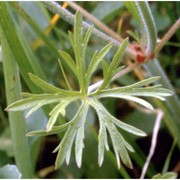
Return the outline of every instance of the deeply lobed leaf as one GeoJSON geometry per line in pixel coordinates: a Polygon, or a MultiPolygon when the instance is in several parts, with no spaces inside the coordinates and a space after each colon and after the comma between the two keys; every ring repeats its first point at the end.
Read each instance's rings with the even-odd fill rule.
{"type": "Polygon", "coordinates": [[[91,98],[89,100],[90,104],[96,111],[97,112],[100,123],[99,139],[98,152],[98,161],[99,165],[101,165],[103,161],[104,157],[104,147],[107,147],[108,150],[108,146],[107,141],[108,143],[106,129],[107,129],[110,135],[117,161],[118,167],[120,167],[120,163],[119,154],[120,154],[122,160],[125,165],[131,168],[132,168],[132,164],[130,160],[129,156],[126,149],[133,151],[133,149],[125,140],[115,126],[115,125],[126,131],[136,135],[145,136],[146,134],[142,131],[134,127],[119,121],[108,112],[98,100],[91,98]]]}
{"type": "Polygon", "coordinates": [[[150,87],[143,87],[149,84],[157,81],[160,77],[152,77],[125,87],[106,89],[112,80],[115,74],[120,72],[125,66],[118,67],[123,57],[126,48],[128,44],[128,38],[124,41],[116,53],[110,64],[105,61],[104,58],[110,50],[112,46],[111,42],[103,48],[100,52],[95,51],[89,64],[88,68],[86,68],[85,54],[86,52],[88,42],[93,29],[93,26],[87,31],[84,38],[82,32],[82,15],[77,11],[74,29],[74,35],[69,31],[69,39],[74,51],[75,61],[67,52],[60,50],[59,52],[60,56],[66,64],[73,72],[79,82],[80,87],[80,91],[73,91],[63,68],[60,62],[60,66],[67,85],[70,90],[61,89],[49,84],[33,74],[29,74],[30,79],[39,87],[45,91],[50,92],[46,94],[37,94],[23,93],[23,96],[27,99],[23,99],[10,105],[7,110],[17,111],[18,110],[24,110],[28,108],[32,108],[27,115],[29,115],[44,105],[56,102],[57,104],[49,114],[50,116],[49,121],[45,130],[29,132],[27,136],[35,136],[33,135],[44,136],[59,133],[66,130],[65,134],[61,142],[53,152],[58,152],[56,163],[56,168],[60,167],[64,160],[69,165],[73,144],[75,144],[75,157],[78,167],[81,167],[82,161],[82,156],[84,145],[83,141],[85,136],[84,133],[84,128],[87,114],[90,105],[94,108],[98,116],[100,124],[98,151],[98,164],[101,166],[103,162],[105,149],[109,151],[108,138],[108,134],[110,136],[117,161],[118,167],[120,167],[120,158],[127,167],[132,168],[132,164],[129,156],[128,151],[134,152],[133,148],[125,139],[121,134],[121,131],[126,131],[132,134],[140,136],[145,136],[146,134],[141,130],[122,122],[111,115],[100,102],[100,98],[114,97],[133,101],[149,109],[153,109],[152,105],[146,101],[136,96],[143,96],[159,98],[164,101],[164,97],[172,95],[172,92],[157,85],[150,87]],[[57,118],[61,115],[65,115],[66,108],[71,102],[76,100],[80,100],[81,104],[73,119],[67,123],[60,126],[55,126],[57,118]],[[101,81],[89,87],[92,76],[101,62],[103,66],[103,70],[104,80],[101,81]]]}
{"type": "Polygon", "coordinates": [[[86,118],[89,106],[88,103],[84,102],[81,106],[78,111],[74,117],[71,121],[73,122],[68,128],[62,141],[58,147],[56,148],[56,152],[59,148],[59,150],[56,161],[56,168],[60,167],[64,160],[66,159],[67,164],[69,163],[70,155],[70,153],[74,139],[76,139],[75,150],[76,148],[76,161],[79,167],[81,166],[82,156],[83,142],[84,134],[83,136],[79,136],[83,134],[84,125],[86,118]],[[81,144],[76,144],[79,142],[81,144]]]}

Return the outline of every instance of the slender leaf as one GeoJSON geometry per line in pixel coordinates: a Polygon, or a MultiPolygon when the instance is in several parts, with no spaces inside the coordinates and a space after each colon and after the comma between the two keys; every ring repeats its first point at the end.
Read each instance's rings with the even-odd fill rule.
{"type": "Polygon", "coordinates": [[[112,44],[110,43],[104,47],[98,54],[96,54],[98,53],[94,54],[93,58],[92,58],[88,68],[87,75],[87,81],[89,82],[91,78],[91,77],[96,69],[97,69],[98,65],[103,61],[103,59],[105,56],[110,50],[112,46],[112,44]]]}
{"type": "Polygon", "coordinates": [[[29,74],[30,78],[33,82],[35,84],[42,89],[53,93],[57,93],[61,94],[65,96],[70,95],[71,97],[71,95],[73,96],[79,94],[79,92],[72,91],[68,91],[63,89],[58,88],[49,84],[43,80],[36,76],[30,73],[29,74]]]}
{"type": "Polygon", "coordinates": [[[87,46],[92,32],[94,27],[93,25],[92,27],[90,27],[87,31],[85,35],[82,43],[83,45],[83,57],[85,58],[87,46]]]}
{"type": "Polygon", "coordinates": [[[63,67],[61,62],[60,59],[58,59],[59,65],[64,79],[68,89],[71,90],[72,90],[72,88],[69,82],[66,74],[63,67]]]}
{"type": "Polygon", "coordinates": [[[160,173],[156,175],[153,176],[152,179],[176,179],[177,178],[177,174],[173,172],[168,172],[164,174],[160,174],[160,173]]]}
{"type": "Polygon", "coordinates": [[[113,77],[115,73],[114,73],[117,67],[122,59],[125,52],[125,50],[128,44],[128,38],[126,38],[123,42],[118,50],[115,55],[109,67],[105,77],[104,78],[102,85],[101,85],[97,91],[99,91],[104,88],[105,88],[112,78],[113,77]]]}
{"type": "Polygon", "coordinates": [[[68,66],[74,73],[77,77],[77,70],[76,65],[74,61],[70,55],[64,51],[60,50],[59,51],[60,56],[64,59],[64,61],[68,66]]]}
{"type": "Polygon", "coordinates": [[[48,94],[41,94],[43,95],[39,95],[36,97],[32,98],[28,98],[17,101],[13,103],[6,108],[7,111],[21,111],[37,105],[38,103],[43,105],[52,103],[57,102],[63,99],[58,97],[60,96],[56,95],[48,94]]]}
{"type": "MultiPolygon", "coordinates": [[[[88,105],[87,103],[83,103],[74,117],[71,121],[74,122],[71,126],[69,126],[68,130],[67,130],[63,139],[59,147],[57,149],[56,147],[56,152],[59,148],[59,150],[56,161],[56,168],[60,167],[63,162],[65,159],[66,158],[67,163],[69,163],[70,155],[69,151],[71,151],[72,145],[75,138],[76,132],[77,132],[79,128],[83,127],[86,119],[86,117],[88,110],[88,105]]],[[[78,165],[81,165],[81,156],[80,158],[79,154],[76,154],[77,161],[76,161],[78,165]]],[[[80,153],[81,155],[81,151],[77,148],[78,152],[77,150],[76,153],[80,153]]],[[[82,142],[81,139],[80,141],[82,142]]]]}
{"type": "Polygon", "coordinates": [[[174,139],[173,143],[167,157],[165,162],[164,165],[162,172],[163,175],[164,173],[168,172],[168,167],[169,169],[170,162],[173,152],[174,149],[177,141],[177,139],[174,139]]]}
{"type": "Polygon", "coordinates": [[[68,31],[69,39],[70,43],[74,50],[75,47],[74,46],[74,43],[75,45],[73,33],[70,31],[68,31]]]}
{"type": "Polygon", "coordinates": [[[75,149],[76,161],[79,168],[81,167],[82,159],[82,154],[84,146],[83,140],[84,138],[84,124],[82,124],[82,126],[78,129],[76,137],[75,145],[75,149]]]}
{"type": "Polygon", "coordinates": [[[111,96],[114,97],[117,95],[117,97],[123,96],[139,96],[154,97],[158,98],[162,100],[164,100],[166,99],[162,97],[172,96],[173,92],[167,89],[161,88],[159,88],[159,84],[158,86],[155,86],[143,88],[132,88],[126,87],[110,89],[105,90],[101,92],[97,95],[99,98],[111,96]]]}
{"type": "Polygon", "coordinates": [[[134,127],[120,121],[111,115],[103,106],[99,101],[95,100],[91,101],[90,101],[92,106],[94,107],[99,115],[100,118],[105,119],[106,119],[106,121],[112,122],[122,129],[136,135],[141,136],[146,136],[146,134],[142,131],[134,127]]]}
{"type": "Polygon", "coordinates": [[[103,77],[105,77],[108,71],[109,65],[105,60],[102,61],[103,71],[103,77]]]}
{"type": "Polygon", "coordinates": [[[41,107],[47,104],[47,102],[40,103],[38,102],[39,103],[32,108],[31,107],[31,111],[30,109],[26,115],[26,117],[27,119],[30,115],[41,107]]]}
{"type": "Polygon", "coordinates": [[[53,126],[53,127],[49,132],[46,130],[33,131],[28,133],[27,132],[27,136],[44,136],[56,134],[64,131],[73,123],[73,121],[69,121],[68,123],[58,126],[53,126]]]}
{"type": "MultiPolygon", "coordinates": [[[[11,45],[11,39],[9,42],[9,37],[6,37],[7,33],[8,30],[4,29],[5,27],[9,27],[11,20],[9,16],[8,8],[7,7],[7,3],[1,1],[0,6],[1,11],[0,22],[0,33],[2,49],[3,71],[4,72],[5,84],[7,103],[7,105],[9,105],[15,101],[19,100],[21,97],[20,95],[21,89],[19,73],[19,70],[16,63],[15,59],[14,52],[11,45]],[[7,20],[2,19],[3,17],[7,20]]],[[[30,153],[28,140],[25,136],[26,126],[24,116],[22,112],[8,112],[11,135],[14,153],[17,166],[19,170],[22,174],[22,178],[31,178],[33,175],[33,171],[31,157],[30,153]]],[[[9,34],[10,37],[14,38],[16,36],[13,34],[9,34]]]]}
{"type": "Polygon", "coordinates": [[[59,115],[60,114],[64,115],[65,114],[65,110],[66,106],[68,106],[71,101],[72,103],[73,99],[70,99],[66,101],[64,100],[61,102],[56,106],[54,108],[49,114],[51,116],[48,122],[47,127],[47,131],[49,132],[51,130],[55,123],[59,115]]]}
{"type": "Polygon", "coordinates": [[[127,100],[135,102],[147,108],[152,110],[154,109],[152,105],[146,101],[140,98],[128,95],[122,95],[119,93],[120,94],[107,93],[106,94],[102,94],[94,96],[97,98],[97,99],[106,97],[107,99],[107,97],[118,98],[127,100]]]}
{"type": "Polygon", "coordinates": [[[107,133],[105,125],[101,120],[100,123],[100,127],[98,139],[99,140],[98,147],[98,162],[99,166],[101,166],[103,162],[104,158],[104,147],[106,147],[106,150],[110,150],[109,149],[107,137],[107,133]]]}
{"type": "Polygon", "coordinates": [[[112,76],[112,77],[116,75],[123,70],[126,66],[124,65],[125,66],[121,66],[113,71],[112,76]]]}
{"type": "MultiPolygon", "coordinates": [[[[20,40],[19,34],[16,28],[17,24],[15,25],[13,24],[17,22],[15,22],[14,17],[11,16],[8,4],[6,3],[0,3],[0,8],[4,10],[2,12],[1,10],[0,23],[1,27],[3,31],[7,41],[13,54],[14,58],[18,64],[21,73],[25,81],[30,89],[34,92],[40,92],[40,91],[29,79],[27,72],[34,72],[34,71],[31,64],[33,63],[29,57],[24,47],[25,47],[20,40]],[[3,20],[6,19],[6,21],[3,20]]],[[[34,65],[33,67],[35,67],[34,65]]]]}

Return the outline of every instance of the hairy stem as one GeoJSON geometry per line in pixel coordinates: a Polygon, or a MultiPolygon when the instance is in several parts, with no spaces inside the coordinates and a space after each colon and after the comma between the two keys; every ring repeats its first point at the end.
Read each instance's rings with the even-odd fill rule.
{"type": "MultiPolygon", "coordinates": [[[[67,10],[62,7],[62,6],[55,2],[45,1],[47,2],[42,2],[47,8],[53,12],[58,14],[61,15],[62,19],[63,19],[69,23],[73,25],[74,25],[74,23],[75,15],[74,15],[67,10]]],[[[112,44],[118,48],[122,44],[119,41],[107,35],[99,30],[95,28],[94,27],[92,34],[101,39],[108,42],[112,42],[112,44]]],[[[128,47],[126,49],[126,56],[134,60],[136,59],[136,52],[132,49],[128,47]]],[[[86,31],[88,29],[92,26],[90,25],[84,21],[83,20],[82,26],[83,26],[86,31]]]]}
{"type": "Polygon", "coordinates": [[[70,1],[66,2],[70,5],[69,6],[76,10],[81,12],[83,16],[89,19],[90,20],[98,27],[106,33],[115,39],[122,43],[124,39],[122,38],[116,33],[100,21],[84,9],[75,3],[70,1]]]}

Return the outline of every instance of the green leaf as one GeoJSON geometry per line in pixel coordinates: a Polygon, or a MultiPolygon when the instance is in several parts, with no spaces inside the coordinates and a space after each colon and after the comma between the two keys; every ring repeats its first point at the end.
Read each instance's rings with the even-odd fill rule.
{"type": "Polygon", "coordinates": [[[105,77],[108,71],[109,65],[105,60],[102,61],[103,71],[103,77],[105,77]]]}
{"type": "Polygon", "coordinates": [[[74,16],[76,16],[75,20],[74,33],[74,41],[76,45],[80,47],[80,45],[82,41],[82,16],[80,12],[81,11],[77,11],[76,15],[74,16]]]}
{"type": "Polygon", "coordinates": [[[118,50],[115,55],[109,67],[105,77],[104,78],[102,85],[101,85],[97,91],[97,92],[104,88],[105,88],[112,78],[115,73],[114,72],[116,71],[117,67],[122,59],[125,52],[125,50],[128,44],[128,38],[126,38],[123,42],[118,50]]]}
{"type": "Polygon", "coordinates": [[[117,126],[123,130],[124,130],[135,135],[142,136],[146,136],[146,132],[145,134],[143,131],[136,128],[135,127],[122,122],[123,121],[117,120],[117,119],[113,117],[112,120],[115,125],[116,123],[116,127],[117,126]]]}
{"type": "MultiPolygon", "coordinates": [[[[17,57],[19,57],[18,61],[23,61],[27,61],[26,56],[25,59],[21,59],[25,55],[23,51],[18,38],[12,22],[12,17],[10,16],[10,12],[9,7],[7,2],[1,2],[0,5],[1,12],[0,21],[0,38],[2,49],[2,58],[5,88],[4,88],[3,92],[5,92],[6,96],[7,105],[9,105],[13,102],[18,100],[22,97],[20,96],[21,88],[21,83],[19,75],[19,69],[16,63],[17,57]],[[5,29],[10,28],[12,29],[5,29]]],[[[23,112],[12,112],[8,114],[8,118],[9,124],[11,131],[11,137],[13,148],[14,156],[18,165],[18,167],[22,174],[22,178],[31,178],[33,175],[32,161],[30,151],[28,140],[25,136],[26,131],[27,127],[25,123],[25,120],[23,112]]],[[[21,66],[27,63],[22,62],[21,66]]],[[[34,85],[31,83],[27,85],[32,84],[32,90],[34,85]]],[[[29,68],[28,66],[24,69],[29,68]]],[[[6,174],[9,175],[11,174],[6,174]]]]}
{"type": "Polygon", "coordinates": [[[114,152],[116,153],[117,165],[118,163],[118,168],[120,168],[120,163],[119,154],[123,162],[127,167],[132,168],[132,164],[127,151],[125,148],[123,141],[123,139],[122,139],[120,134],[115,126],[112,122],[108,123],[106,121],[106,126],[109,132],[113,146],[114,152]],[[119,155],[117,155],[118,152],[119,155]]]}
{"type": "Polygon", "coordinates": [[[128,86],[110,89],[102,90],[100,92],[96,92],[94,93],[96,98],[113,97],[129,100],[133,101],[146,107],[153,110],[153,108],[151,104],[150,104],[146,101],[142,99],[133,96],[138,96],[153,97],[157,98],[161,100],[165,100],[165,98],[163,97],[170,96],[174,93],[173,92],[167,89],[161,88],[160,89],[161,85],[156,85],[151,87],[147,87],[137,88],[151,83],[152,83],[158,80],[160,78],[158,77],[153,77],[128,86]]]}
{"type": "Polygon", "coordinates": [[[82,16],[80,12],[78,11],[75,16],[74,34],[74,43],[73,47],[74,51],[76,64],[77,68],[77,76],[79,83],[81,93],[85,95],[87,91],[86,80],[85,73],[86,75],[86,63],[84,55],[83,44],[83,36],[82,29],[83,31],[82,20],[82,16]]]}
{"type": "Polygon", "coordinates": [[[56,160],[55,167],[56,165],[56,168],[60,167],[64,160],[66,159],[66,163],[69,164],[71,151],[73,142],[75,138],[76,132],[72,127],[73,126],[69,126],[67,131],[66,132],[64,137],[63,138],[62,142],[60,144],[53,152],[55,152],[59,150],[56,160]]]}
{"type": "MultiPolygon", "coordinates": [[[[160,79],[160,76],[153,76],[155,77],[148,78],[138,82],[131,85],[130,86],[131,87],[140,87],[145,86],[149,84],[154,83],[160,79]]],[[[129,87],[129,86],[125,86],[128,87],[129,87]]]]}
{"type": "Polygon", "coordinates": [[[126,66],[124,65],[125,66],[121,66],[113,71],[112,77],[116,75],[123,70],[126,66]]]}
{"type": "Polygon", "coordinates": [[[60,50],[59,51],[60,56],[64,59],[64,61],[73,72],[77,77],[77,70],[76,65],[74,61],[70,55],[64,51],[60,50]]]}
{"type": "Polygon", "coordinates": [[[74,91],[70,91],[58,88],[49,84],[43,80],[36,76],[30,73],[29,74],[30,78],[33,82],[35,84],[42,89],[49,92],[61,94],[65,96],[69,96],[67,95],[73,96],[79,94],[79,92],[74,91]]]}
{"type": "Polygon", "coordinates": [[[109,72],[108,72],[110,75],[111,76],[113,71],[117,68],[120,62],[121,62],[125,52],[125,50],[128,44],[129,40],[127,37],[123,42],[118,50],[114,56],[109,68],[109,72]]]}
{"type": "Polygon", "coordinates": [[[63,67],[61,62],[60,59],[58,59],[59,65],[63,76],[68,89],[71,90],[72,90],[72,88],[69,82],[66,74],[63,67]]]}
{"type": "Polygon", "coordinates": [[[41,94],[43,95],[38,95],[35,97],[28,98],[17,101],[13,103],[6,108],[7,111],[21,111],[37,105],[38,103],[43,105],[52,103],[57,102],[61,100],[62,100],[62,96],[61,99],[58,94],[41,94]]]}
{"type": "Polygon", "coordinates": [[[123,99],[135,102],[147,108],[152,110],[154,109],[152,105],[146,101],[140,98],[128,95],[123,95],[122,93],[122,96],[119,92],[119,94],[107,93],[101,93],[94,96],[99,99],[99,98],[110,97],[123,99]]]}
{"type": "Polygon", "coordinates": [[[14,18],[10,12],[10,11],[9,7],[7,3],[1,3],[0,6],[1,9],[3,9],[1,12],[0,20],[0,24],[2,29],[4,33],[4,37],[5,37],[8,43],[14,57],[19,67],[21,74],[28,86],[32,91],[36,93],[38,92],[39,93],[40,91],[29,79],[27,72],[38,72],[39,70],[38,65],[29,57],[31,57],[29,53],[28,54],[27,45],[23,40],[22,42],[22,33],[19,32],[22,30],[18,29],[18,27],[17,23],[14,18]],[[6,19],[6,21],[3,20],[6,19]]]}
{"type": "Polygon", "coordinates": [[[31,108],[30,112],[29,110],[27,114],[26,113],[26,117],[27,119],[30,115],[41,107],[47,104],[45,103],[47,102],[42,102],[44,103],[39,103],[32,108],[31,108]]]}
{"type": "Polygon", "coordinates": [[[75,47],[74,46],[74,43],[75,45],[73,33],[70,31],[68,31],[68,32],[70,43],[74,50],[75,47]]]}
{"type": "Polygon", "coordinates": [[[165,100],[165,98],[163,97],[172,96],[173,92],[167,89],[161,88],[160,88],[161,86],[160,85],[156,85],[156,86],[140,88],[136,88],[126,87],[110,89],[105,90],[99,93],[100,94],[96,96],[100,98],[105,97],[114,97],[121,98],[121,96],[125,96],[123,97],[130,96],[138,96],[153,97],[157,98],[161,100],[165,100]]]}
{"type": "Polygon", "coordinates": [[[80,169],[81,166],[82,160],[82,154],[84,146],[83,140],[84,138],[84,123],[78,130],[77,132],[75,144],[75,152],[77,165],[80,169]]]}
{"type": "Polygon", "coordinates": [[[126,131],[135,135],[142,136],[146,136],[146,134],[142,131],[134,127],[122,122],[111,115],[103,106],[98,100],[92,99],[94,100],[90,100],[91,105],[94,107],[100,118],[105,119],[106,119],[106,121],[112,122],[122,129],[126,131]]]}
{"type": "Polygon", "coordinates": [[[89,82],[91,78],[91,77],[97,68],[99,64],[103,61],[103,59],[108,52],[109,52],[112,47],[112,43],[110,43],[104,47],[98,54],[97,51],[95,52],[90,62],[87,73],[87,80],[88,84],[89,82]]]}
{"type": "Polygon", "coordinates": [[[33,131],[28,133],[27,132],[27,136],[44,136],[56,134],[62,132],[68,128],[68,127],[74,122],[70,121],[68,123],[58,126],[53,126],[53,127],[49,132],[46,130],[33,131]]]}
{"type": "Polygon", "coordinates": [[[177,139],[175,138],[171,147],[168,154],[165,162],[163,168],[162,172],[163,174],[167,172],[169,167],[172,155],[177,142],[177,139]]]}
{"type": "MultiPolygon", "coordinates": [[[[134,148],[123,138],[123,135],[122,137],[120,133],[121,138],[123,141],[124,146],[131,152],[135,152],[134,148]]],[[[138,129],[137,129],[138,131],[140,130],[138,129]]],[[[142,132],[141,133],[142,135],[142,132]]],[[[144,134],[145,134],[145,133],[144,132],[144,134]]]]}
{"type": "Polygon", "coordinates": [[[164,174],[160,174],[160,173],[153,176],[152,179],[176,179],[177,178],[177,174],[173,172],[168,172],[164,174]]]}
{"type": "MultiPolygon", "coordinates": [[[[60,167],[64,160],[66,159],[67,164],[69,163],[70,157],[70,153],[74,139],[76,139],[76,141],[81,142],[80,148],[77,147],[77,142],[76,145],[76,161],[79,167],[81,165],[81,161],[82,157],[81,158],[82,152],[82,137],[79,137],[79,135],[75,137],[76,134],[80,128],[84,127],[85,119],[86,121],[86,116],[88,111],[88,107],[89,107],[88,103],[85,102],[84,101],[76,114],[72,120],[70,120],[74,123],[70,125],[72,126],[69,126],[67,131],[66,132],[64,137],[60,144],[55,150],[55,151],[59,150],[56,161],[55,166],[56,164],[56,168],[60,167]],[[77,139],[78,138],[80,138],[81,139],[77,139]]],[[[82,130],[79,131],[81,132],[80,134],[82,135],[82,130]]]]}
{"type": "Polygon", "coordinates": [[[98,139],[99,143],[98,144],[98,162],[99,166],[101,166],[103,162],[104,158],[104,147],[106,147],[106,150],[110,150],[109,149],[107,138],[107,133],[105,125],[101,120],[100,123],[100,127],[98,139]]]}
{"type": "Polygon", "coordinates": [[[119,153],[123,163],[129,168],[132,169],[133,168],[131,160],[125,146],[122,139],[121,138],[121,142],[124,144],[120,146],[122,147],[119,148],[119,153]]]}
{"type": "Polygon", "coordinates": [[[49,114],[51,116],[48,122],[47,127],[47,132],[49,132],[51,130],[55,123],[60,113],[61,114],[64,116],[65,114],[65,110],[66,106],[67,106],[75,99],[70,99],[68,100],[64,101],[66,100],[61,101],[58,105],[57,104],[49,114]]]}
{"type": "Polygon", "coordinates": [[[125,165],[131,168],[132,168],[132,164],[128,154],[126,148],[132,152],[134,151],[133,149],[125,140],[115,126],[116,125],[122,129],[126,131],[136,135],[145,136],[146,134],[142,131],[136,128],[121,122],[112,116],[103,106],[99,101],[92,98],[90,99],[89,100],[90,104],[96,111],[98,115],[100,123],[99,143],[98,148],[98,159],[99,165],[101,165],[103,161],[104,157],[104,147],[105,145],[108,149],[107,139],[107,135],[106,131],[106,127],[110,135],[117,161],[118,167],[120,167],[120,163],[119,154],[120,153],[121,158],[125,165]]]}
{"type": "Polygon", "coordinates": [[[83,41],[82,45],[83,43],[83,57],[85,57],[85,55],[88,43],[93,30],[94,26],[91,26],[87,31],[84,37],[83,41]]]}
{"type": "Polygon", "coordinates": [[[85,71],[85,67],[84,64],[85,64],[84,60],[82,56],[83,52],[82,51],[82,28],[83,30],[82,25],[82,16],[80,12],[78,10],[76,14],[75,13],[75,18],[74,33],[74,51],[76,58],[76,62],[78,69],[79,67],[79,69],[78,73],[79,72],[81,76],[84,74],[81,74],[85,71]]]}

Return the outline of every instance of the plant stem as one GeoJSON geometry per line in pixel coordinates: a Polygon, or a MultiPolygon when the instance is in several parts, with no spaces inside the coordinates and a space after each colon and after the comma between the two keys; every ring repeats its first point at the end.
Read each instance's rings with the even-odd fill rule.
{"type": "Polygon", "coordinates": [[[119,35],[112,30],[96,18],[84,9],[75,3],[70,1],[67,2],[69,6],[76,10],[81,12],[83,15],[85,17],[89,19],[98,27],[106,33],[115,39],[122,43],[124,39],[119,36],[121,35],[119,35]]]}
{"type": "MultiPolygon", "coordinates": [[[[22,178],[32,178],[33,174],[32,171],[30,152],[28,141],[28,140],[25,134],[26,134],[26,126],[24,116],[22,112],[10,112],[8,113],[9,117],[9,120],[11,132],[11,134],[15,156],[16,163],[20,172],[21,172],[22,176],[22,178]]],[[[8,105],[20,99],[20,94],[21,90],[20,83],[19,72],[17,66],[17,65],[14,60],[13,56],[8,43],[2,30],[1,32],[1,38],[3,57],[3,66],[5,81],[6,91],[7,103],[8,105]]]]}
{"type": "MultiPolygon", "coordinates": [[[[63,19],[69,23],[73,25],[74,25],[75,16],[67,10],[62,7],[58,3],[50,1],[45,1],[47,2],[42,2],[49,10],[60,15],[61,15],[62,19],[63,19]]],[[[95,28],[94,27],[92,34],[101,39],[108,42],[112,42],[112,44],[118,48],[122,44],[119,41],[107,35],[99,30],[95,28]]],[[[126,49],[126,56],[134,60],[136,59],[136,52],[132,49],[128,47],[126,49]]],[[[82,26],[83,26],[86,31],[88,29],[92,26],[90,25],[84,21],[83,20],[82,26]]]]}
{"type": "Polygon", "coordinates": [[[159,53],[159,52],[170,38],[171,38],[180,26],[180,17],[175,23],[169,30],[161,40],[159,44],[156,46],[155,51],[156,54],[159,53]]]}

